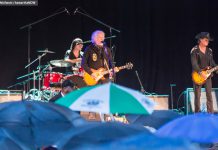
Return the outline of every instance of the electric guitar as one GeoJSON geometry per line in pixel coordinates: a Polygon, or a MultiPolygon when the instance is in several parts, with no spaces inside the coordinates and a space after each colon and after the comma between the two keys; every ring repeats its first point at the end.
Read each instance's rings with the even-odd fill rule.
{"type": "MultiPolygon", "coordinates": [[[[97,70],[91,68],[91,72],[92,70],[94,77],[95,75],[95,78],[86,72],[84,72],[84,79],[83,79],[88,86],[95,85],[97,84],[99,80],[104,80],[104,78],[105,80],[104,75],[111,73],[109,72],[112,72],[112,69],[108,70],[103,69],[105,68],[100,68],[97,70]]],[[[115,67],[114,71],[115,73],[121,70],[126,69],[132,69],[133,65],[132,63],[127,63],[126,65],[118,67],[115,67]]]]}
{"type": "Polygon", "coordinates": [[[207,68],[202,71],[199,73],[195,71],[192,72],[192,79],[194,83],[198,85],[202,85],[206,82],[207,78],[209,78],[212,73],[213,72],[217,70],[218,70],[218,66],[211,68],[207,68]],[[203,73],[206,77],[205,79],[202,75],[203,73]]]}

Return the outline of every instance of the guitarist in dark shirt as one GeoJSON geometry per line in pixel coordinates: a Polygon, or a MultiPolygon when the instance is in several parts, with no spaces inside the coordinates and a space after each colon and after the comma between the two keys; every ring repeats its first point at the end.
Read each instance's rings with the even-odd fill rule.
{"type": "MultiPolygon", "coordinates": [[[[207,102],[206,104],[208,113],[214,113],[212,96],[211,92],[212,86],[211,76],[207,77],[207,75],[201,70],[205,69],[209,69],[209,67],[215,67],[216,65],[213,58],[212,49],[208,48],[209,41],[213,41],[212,40],[209,33],[207,32],[202,32],[198,34],[197,34],[195,38],[198,40],[198,45],[194,46],[191,51],[191,60],[193,72],[194,71],[198,73],[206,80],[204,84],[206,91],[207,102]]],[[[201,89],[202,85],[199,85],[194,82],[193,81],[193,85],[195,97],[194,101],[195,107],[195,111],[196,113],[201,111],[200,107],[200,103],[201,89]]]]}
{"type": "MultiPolygon", "coordinates": [[[[92,44],[89,45],[85,50],[82,60],[82,67],[92,78],[96,79],[97,77],[95,72],[98,71],[100,70],[98,69],[110,70],[108,69],[113,68],[112,63],[112,59],[111,50],[104,44],[105,34],[103,31],[97,30],[93,32],[91,38],[92,44]]],[[[110,81],[109,77],[111,77],[113,73],[111,71],[110,74],[105,77],[105,78],[101,80],[100,79],[98,83],[105,83],[110,81]]]]}

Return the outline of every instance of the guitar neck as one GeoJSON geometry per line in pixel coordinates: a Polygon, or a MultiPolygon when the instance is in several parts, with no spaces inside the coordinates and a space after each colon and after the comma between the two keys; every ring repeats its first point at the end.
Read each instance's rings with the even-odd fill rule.
{"type": "MultiPolygon", "coordinates": [[[[103,75],[109,74],[110,71],[111,73],[112,69],[108,70],[106,70],[102,72],[102,76],[103,75]]],[[[127,68],[126,64],[125,66],[122,66],[118,67],[118,70],[122,70],[127,68]]],[[[116,70],[115,72],[117,72],[116,70]]]]}
{"type": "Polygon", "coordinates": [[[127,68],[126,64],[125,66],[121,66],[117,68],[120,70],[122,70],[127,68]]]}
{"type": "Polygon", "coordinates": [[[218,66],[214,67],[212,69],[208,70],[208,73],[211,73],[217,70],[218,70],[218,66]]]}

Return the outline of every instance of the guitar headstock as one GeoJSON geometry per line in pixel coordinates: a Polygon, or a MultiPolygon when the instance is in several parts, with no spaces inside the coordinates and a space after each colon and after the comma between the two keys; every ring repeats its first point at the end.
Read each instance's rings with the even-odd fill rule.
{"type": "Polygon", "coordinates": [[[133,68],[133,64],[131,62],[127,62],[129,63],[126,63],[125,67],[127,68],[125,69],[132,69],[133,68]]]}

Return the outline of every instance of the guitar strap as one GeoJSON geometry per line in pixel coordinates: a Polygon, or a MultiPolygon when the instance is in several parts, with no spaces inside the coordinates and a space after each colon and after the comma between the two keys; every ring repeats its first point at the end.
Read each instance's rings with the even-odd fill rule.
{"type": "MultiPolygon", "coordinates": [[[[110,70],[109,65],[112,67],[111,59],[110,58],[106,47],[104,47],[104,52],[108,60],[109,64],[108,66],[108,64],[105,58],[104,59],[104,63],[108,71],[110,72],[110,70]]],[[[113,79],[111,78],[113,77],[109,76],[110,79],[113,79]]],[[[114,70],[113,68],[112,70],[114,70]]],[[[114,72],[113,73],[114,75],[114,72]]]]}

